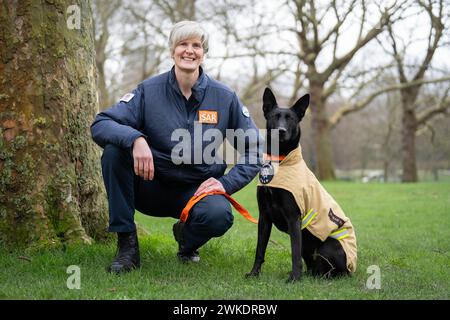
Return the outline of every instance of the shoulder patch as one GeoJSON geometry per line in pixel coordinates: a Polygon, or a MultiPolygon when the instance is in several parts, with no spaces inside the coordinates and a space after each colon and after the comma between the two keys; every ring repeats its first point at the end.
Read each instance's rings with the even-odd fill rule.
{"type": "Polygon", "coordinates": [[[124,95],[120,100],[122,103],[122,101],[124,102],[128,102],[136,95],[132,93],[128,93],[124,95]]]}
{"type": "Polygon", "coordinates": [[[246,106],[242,106],[242,113],[245,117],[249,118],[247,117],[250,117],[250,114],[248,108],[246,106]]]}

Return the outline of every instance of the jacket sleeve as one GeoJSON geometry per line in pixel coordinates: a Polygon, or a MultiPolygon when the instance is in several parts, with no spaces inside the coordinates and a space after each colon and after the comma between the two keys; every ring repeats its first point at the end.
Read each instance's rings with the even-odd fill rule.
{"type": "Polygon", "coordinates": [[[100,146],[103,148],[108,144],[112,144],[124,148],[130,148],[135,140],[141,136],[146,136],[141,132],[143,125],[144,91],[141,84],[130,94],[125,95],[117,104],[106,110],[98,114],[91,126],[91,132],[93,140],[100,146]]]}
{"type": "Polygon", "coordinates": [[[235,133],[231,139],[227,134],[227,138],[230,143],[241,155],[238,161],[230,170],[227,174],[218,179],[222,184],[227,193],[231,195],[247,185],[256,175],[260,169],[262,161],[262,154],[263,138],[260,136],[259,131],[249,114],[247,108],[243,106],[238,97],[234,94],[230,110],[230,129],[234,129],[235,133]]]}

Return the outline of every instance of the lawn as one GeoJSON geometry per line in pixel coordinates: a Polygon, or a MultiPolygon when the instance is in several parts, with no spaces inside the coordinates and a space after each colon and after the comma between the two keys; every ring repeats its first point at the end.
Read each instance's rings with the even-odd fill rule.
{"type": "MultiPolygon", "coordinates": [[[[138,213],[136,217],[137,223],[149,233],[140,236],[141,269],[122,276],[108,275],[104,269],[110,262],[115,252],[115,243],[86,246],[71,246],[66,249],[36,252],[23,251],[7,252],[0,248],[0,299],[278,299],[449,299],[450,287],[450,218],[450,183],[386,184],[368,184],[341,182],[329,182],[324,184],[327,189],[338,201],[355,226],[358,244],[358,270],[353,276],[334,280],[318,279],[305,275],[299,283],[285,284],[291,267],[289,237],[274,228],[261,275],[258,279],[245,279],[244,274],[250,270],[253,262],[257,235],[257,226],[245,220],[235,211],[235,225],[222,237],[211,240],[200,250],[201,260],[199,264],[180,264],[175,257],[177,247],[171,231],[174,219],[148,217],[138,213]],[[66,283],[70,275],[66,271],[71,264],[80,267],[81,289],[68,289],[66,283]],[[373,265],[379,267],[381,275],[381,289],[368,289],[365,284],[370,274],[366,270],[373,265]]],[[[256,184],[252,183],[235,195],[236,199],[247,208],[254,217],[258,215],[255,196],[256,184]]]]}

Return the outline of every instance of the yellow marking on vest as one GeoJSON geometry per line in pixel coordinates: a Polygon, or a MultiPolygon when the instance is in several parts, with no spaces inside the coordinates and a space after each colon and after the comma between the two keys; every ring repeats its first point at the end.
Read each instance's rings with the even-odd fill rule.
{"type": "Polygon", "coordinates": [[[328,236],[330,237],[339,240],[343,239],[349,236],[349,232],[348,232],[347,228],[343,228],[338,230],[337,230],[333,232],[328,236]]]}
{"type": "Polygon", "coordinates": [[[317,214],[317,212],[314,212],[313,209],[310,209],[307,214],[306,214],[302,220],[302,224],[301,229],[303,229],[307,227],[311,222],[317,214]]]}

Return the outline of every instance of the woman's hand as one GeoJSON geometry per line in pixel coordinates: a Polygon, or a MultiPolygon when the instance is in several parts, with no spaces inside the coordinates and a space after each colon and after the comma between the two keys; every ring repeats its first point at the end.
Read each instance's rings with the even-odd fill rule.
{"type": "Polygon", "coordinates": [[[222,184],[217,179],[213,178],[209,178],[201,184],[195,193],[194,196],[197,196],[203,193],[215,191],[226,192],[222,184]]]}
{"type": "Polygon", "coordinates": [[[153,158],[152,153],[144,137],[138,137],[134,142],[133,146],[133,150],[134,168],[135,174],[141,177],[145,180],[153,180],[154,174],[154,169],[153,158]]]}

